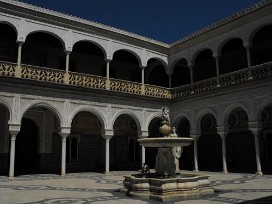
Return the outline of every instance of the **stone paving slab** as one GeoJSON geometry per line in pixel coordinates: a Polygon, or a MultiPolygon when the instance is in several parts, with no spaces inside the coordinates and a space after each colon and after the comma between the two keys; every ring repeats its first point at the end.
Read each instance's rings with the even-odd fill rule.
{"type": "MultiPolygon", "coordinates": [[[[13,181],[4,176],[0,176],[0,204],[23,204],[27,203],[38,204],[61,203],[70,204],[70,203],[83,204],[95,203],[98,204],[105,203],[111,204],[130,203],[134,204],[159,203],[159,202],[129,197],[122,195],[119,191],[122,185],[124,175],[134,174],[139,172],[121,171],[117,172],[112,172],[106,175],[105,174],[92,172],[86,173],[71,173],[62,178],[58,175],[48,174],[26,175],[18,176],[13,181]]],[[[210,172],[199,172],[199,174],[210,175],[211,185],[215,190],[215,194],[185,201],[180,200],[176,200],[170,203],[185,204],[230,204],[234,203],[255,204],[272,204],[272,175],[259,176],[251,174],[229,174],[210,172]]],[[[187,173],[189,171],[181,171],[187,173]]]]}

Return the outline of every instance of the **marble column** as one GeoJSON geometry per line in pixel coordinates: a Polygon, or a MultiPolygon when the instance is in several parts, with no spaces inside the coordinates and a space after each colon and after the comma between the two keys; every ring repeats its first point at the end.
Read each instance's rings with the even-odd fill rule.
{"type": "Polygon", "coordinates": [[[112,135],[105,135],[103,136],[105,140],[105,172],[106,174],[109,173],[110,169],[109,166],[110,168],[110,154],[109,156],[110,152],[110,139],[114,136],[112,135]]]}
{"type": "Polygon", "coordinates": [[[61,135],[62,143],[62,147],[61,162],[61,176],[65,176],[66,174],[66,140],[70,133],[70,129],[69,131],[61,132],[59,132],[60,137],[61,135]]]}
{"type": "Polygon", "coordinates": [[[200,136],[198,135],[193,135],[191,136],[194,140],[194,171],[199,171],[198,166],[198,143],[197,145],[198,141],[198,140],[200,136]]]}
{"type": "MultiPolygon", "coordinates": [[[[148,135],[148,131],[138,131],[138,138],[141,139],[146,138],[150,135],[148,135]]],[[[143,165],[145,162],[145,147],[143,146],[141,146],[141,153],[142,151],[141,157],[141,161],[143,165]]]]}
{"type": "Polygon", "coordinates": [[[256,174],[259,175],[263,175],[261,167],[260,154],[259,136],[259,133],[261,129],[261,123],[260,123],[256,121],[249,121],[248,124],[249,129],[252,133],[254,135],[255,147],[256,162],[257,170],[256,174]]]}
{"type": "Polygon", "coordinates": [[[141,85],[142,83],[141,88],[141,94],[144,95],[145,93],[145,87],[144,83],[145,75],[145,67],[144,66],[140,66],[141,72],[141,85]]]}
{"type": "Polygon", "coordinates": [[[20,131],[21,125],[22,124],[9,124],[10,139],[10,157],[9,174],[9,179],[13,179],[14,178],[14,174],[15,158],[15,151],[16,137],[20,131]]]}
{"type": "Polygon", "coordinates": [[[191,89],[191,93],[194,93],[193,88],[193,81],[194,83],[193,74],[193,64],[189,63],[188,66],[190,70],[190,77],[191,89]]]}
{"type": "Polygon", "coordinates": [[[254,79],[252,77],[251,68],[252,64],[251,66],[251,59],[250,52],[251,44],[247,44],[243,46],[246,48],[247,58],[248,72],[248,78],[249,80],[254,79]]]}
{"type": "Polygon", "coordinates": [[[66,66],[65,69],[67,73],[69,70],[69,57],[71,52],[70,51],[66,51],[66,66]]]}
{"type": "Polygon", "coordinates": [[[110,90],[110,61],[112,60],[106,59],[106,89],[109,90],[110,90]]]}
{"type": "Polygon", "coordinates": [[[226,138],[228,133],[226,132],[217,133],[220,135],[222,142],[222,157],[223,167],[223,171],[224,173],[228,173],[227,167],[226,154],[226,138]]]}
{"type": "Polygon", "coordinates": [[[18,45],[18,49],[17,62],[17,69],[15,75],[17,77],[21,77],[21,66],[22,52],[22,47],[24,42],[18,41],[17,40],[18,45]]]}
{"type": "Polygon", "coordinates": [[[220,79],[219,78],[220,74],[219,65],[219,61],[220,55],[214,55],[214,56],[216,63],[216,68],[217,82],[217,87],[220,87],[220,79]]]}
{"type": "Polygon", "coordinates": [[[14,178],[14,174],[15,158],[15,147],[16,137],[18,133],[19,132],[12,132],[11,135],[10,151],[10,159],[9,174],[9,179],[13,179],[14,178]]]}
{"type": "Polygon", "coordinates": [[[260,151],[259,138],[259,131],[255,131],[257,132],[252,132],[254,136],[255,145],[255,149],[256,159],[257,170],[256,174],[259,175],[263,175],[261,167],[260,155],[260,151]]]}

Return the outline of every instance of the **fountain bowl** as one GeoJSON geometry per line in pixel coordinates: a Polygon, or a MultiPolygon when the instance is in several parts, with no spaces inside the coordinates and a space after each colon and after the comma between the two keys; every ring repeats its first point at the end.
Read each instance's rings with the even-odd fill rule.
{"type": "Polygon", "coordinates": [[[141,146],[148,147],[166,148],[168,148],[180,146],[187,146],[191,145],[191,144],[193,140],[192,138],[182,137],[161,137],[157,138],[148,138],[138,139],[138,143],[139,142],[141,146]]]}

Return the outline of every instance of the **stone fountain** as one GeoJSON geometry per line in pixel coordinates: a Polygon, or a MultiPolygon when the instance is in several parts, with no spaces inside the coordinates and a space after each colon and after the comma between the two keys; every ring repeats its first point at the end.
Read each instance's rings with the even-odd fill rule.
{"type": "Polygon", "coordinates": [[[184,174],[176,173],[178,162],[176,153],[181,154],[183,146],[187,146],[191,144],[193,140],[192,138],[179,137],[178,138],[174,127],[171,127],[168,108],[164,107],[162,109],[162,126],[160,127],[160,131],[163,135],[163,137],[157,138],[151,138],[137,139],[141,146],[148,147],[158,147],[158,152],[156,159],[155,173],[139,174],[125,176],[125,180],[123,182],[124,188],[120,191],[130,196],[145,198],[163,202],[172,200],[173,199],[187,199],[199,197],[199,196],[213,194],[214,190],[210,186],[209,176],[192,173],[190,174],[184,174]]]}

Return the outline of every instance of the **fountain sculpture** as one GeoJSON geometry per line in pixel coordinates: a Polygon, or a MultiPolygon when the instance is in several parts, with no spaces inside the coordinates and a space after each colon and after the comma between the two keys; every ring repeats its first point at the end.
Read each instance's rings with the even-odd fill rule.
{"type": "Polygon", "coordinates": [[[120,191],[130,196],[140,197],[159,201],[163,202],[178,198],[183,199],[195,198],[200,196],[214,193],[213,189],[210,186],[209,176],[196,174],[180,174],[175,172],[179,169],[178,159],[181,155],[183,147],[192,144],[193,138],[177,137],[174,127],[171,127],[168,108],[164,107],[162,109],[162,126],[160,127],[160,131],[163,135],[163,137],[157,138],[151,138],[137,139],[141,146],[148,147],[158,147],[158,152],[156,159],[155,173],[145,174],[138,174],[126,176],[125,175],[124,188],[120,191]]]}

